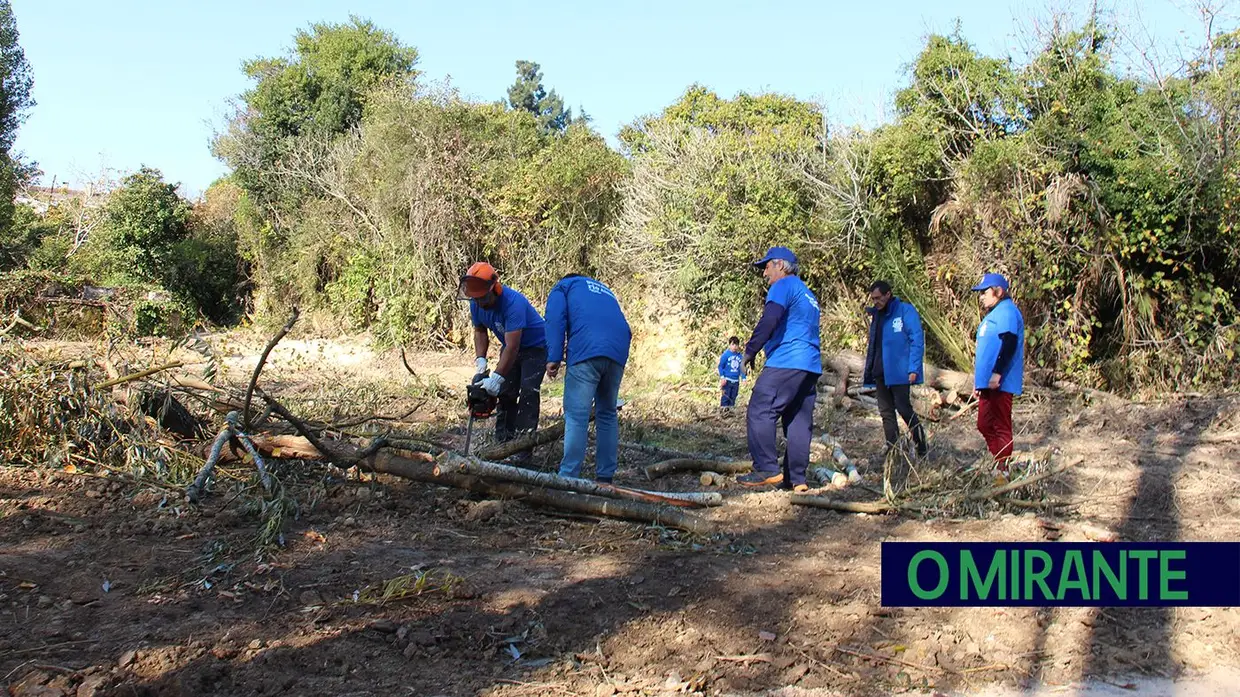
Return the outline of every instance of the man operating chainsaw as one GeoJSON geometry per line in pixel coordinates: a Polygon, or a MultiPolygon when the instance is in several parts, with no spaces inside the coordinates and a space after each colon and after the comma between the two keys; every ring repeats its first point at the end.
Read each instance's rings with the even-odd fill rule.
{"type": "MultiPolygon", "coordinates": [[[[505,442],[534,431],[538,423],[540,408],[540,391],[547,360],[546,332],[544,319],[524,295],[511,288],[503,287],[493,266],[485,262],[477,262],[460,278],[461,297],[469,299],[476,357],[476,373],[471,383],[480,385],[487,393],[498,398],[495,433],[497,442],[505,442]],[[498,362],[494,371],[489,371],[487,358],[490,342],[489,331],[494,333],[501,346],[498,362]]],[[[510,461],[519,465],[528,464],[533,450],[525,450],[513,456],[510,461]]]]}

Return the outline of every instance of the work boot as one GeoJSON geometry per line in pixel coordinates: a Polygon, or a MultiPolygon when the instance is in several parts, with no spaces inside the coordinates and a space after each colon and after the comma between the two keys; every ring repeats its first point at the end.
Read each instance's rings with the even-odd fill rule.
{"type": "Polygon", "coordinates": [[[783,482],[784,477],[782,472],[764,472],[756,471],[737,477],[737,482],[744,486],[751,487],[759,487],[771,485],[777,485],[783,482]]]}

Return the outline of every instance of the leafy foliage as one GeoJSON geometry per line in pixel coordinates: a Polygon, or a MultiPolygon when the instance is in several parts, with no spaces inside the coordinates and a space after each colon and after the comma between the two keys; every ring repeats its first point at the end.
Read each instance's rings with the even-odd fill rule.
{"type": "Polygon", "coordinates": [[[554,89],[547,91],[543,84],[543,77],[539,64],[519,59],[516,63],[517,78],[513,85],[508,88],[508,103],[511,108],[524,110],[534,115],[541,130],[545,133],[559,133],[565,131],[573,121],[571,109],[565,108],[564,103],[554,89]]]}

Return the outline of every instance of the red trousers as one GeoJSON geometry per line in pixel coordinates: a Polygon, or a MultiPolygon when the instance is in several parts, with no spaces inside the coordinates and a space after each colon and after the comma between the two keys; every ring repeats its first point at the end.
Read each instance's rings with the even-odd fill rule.
{"type": "Polygon", "coordinates": [[[1013,448],[1012,404],[1013,394],[996,389],[986,389],[980,391],[978,407],[977,426],[998,466],[1002,469],[1006,469],[1008,459],[1012,456],[1013,448]]]}

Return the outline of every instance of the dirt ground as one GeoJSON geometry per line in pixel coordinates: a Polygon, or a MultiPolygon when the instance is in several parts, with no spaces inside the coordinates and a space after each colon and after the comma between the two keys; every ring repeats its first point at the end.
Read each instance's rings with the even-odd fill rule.
{"type": "MultiPolygon", "coordinates": [[[[1009,513],[953,519],[845,514],[790,505],[787,494],[723,487],[726,505],[700,513],[720,526],[712,536],[544,511],[515,502],[487,503],[468,493],[386,477],[343,477],[320,466],[289,465],[280,476],[306,482],[300,515],[285,529],[285,546],[255,553],[258,517],[223,485],[200,506],[187,505],[182,492],[115,477],[0,465],[0,676],[12,695],[553,695],[674,694],[806,696],[904,694],[1233,694],[1240,683],[1240,611],[1236,608],[1130,609],[911,609],[882,607],[878,588],[881,541],[1039,541],[1047,539],[1046,513],[1009,513]],[[416,583],[422,593],[383,602],[382,591],[416,583]]],[[[1055,492],[1080,504],[1055,518],[1061,540],[1086,540],[1103,528],[1126,540],[1240,540],[1240,399],[1195,397],[1159,403],[1103,406],[1033,393],[1017,401],[1018,449],[1055,448],[1057,459],[1084,458],[1057,479],[1055,492]]],[[[404,419],[452,445],[464,442],[463,410],[454,400],[425,398],[428,375],[452,388],[473,372],[466,356],[411,353],[412,378],[396,354],[373,351],[365,342],[285,341],[263,372],[268,391],[309,403],[348,389],[388,415],[419,408],[404,419]]],[[[728,455],[744,454],[744,414],[719,415],[710,382],[702,387],[623,389],[622,440],[728,455]]],[[[868,485],[876,487],[881,430],[876,413],[820,408],[818,434],[828,429],[863,466],[868,485]]],[[[970,461],[984,448],[969,418],[932,424],[931,467],[970,461]]],[[[243,386],[263,340],[214,336],[225,382],[243,386]]],[[[690,474],[647,483],[639,468],[655,458],[624,449],[617,480],[651,488],[700,489],[690,474]]],[[[554,419],[559,410],[556,385],[547,385],[543,418],[554,419]]],[[[542,469],[552,470],[561,453],[549,446],[535,455],[542,469]]],[[[853,487],[848,496],[874,498],[853,487]]]]}

